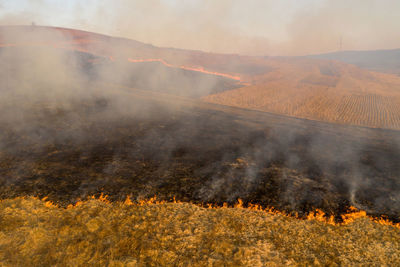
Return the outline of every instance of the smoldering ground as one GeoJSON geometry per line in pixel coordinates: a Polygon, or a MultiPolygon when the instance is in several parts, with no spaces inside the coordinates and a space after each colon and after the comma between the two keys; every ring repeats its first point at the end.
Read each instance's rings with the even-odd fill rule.
{"type": "MultiPolygon", "coordinates": [[[[302,214],[319,208],[330,214],[339,215],[352,205],[366,210],[373,215],[387,215],[393,220],[399,220],[400,206],[400,183],[398,179],[400,172],[400,134],[396,131],[335,125],[204,103],[190,98],[209,93],[230,81],[204,74],[200,75],[182,70],[171,70],[156,63],[144,65],[113,62],[90,54],[40,46],[32,47],[9,47],[0,49],[1,104],[0,109],[0,197],[5,198],[27,195],[47,196],[51,200],[61,205],[66,205],[91,195],[106,194],[113,200],[125,199],[128,195],[133,199],[142,199],[156,195],[161,199],[173,199],[203,203],[235,203],[239,197],[246,203],[256,203],[302,214]]],[[[54,38],[68,38],[63,35],[54,38]]]]}

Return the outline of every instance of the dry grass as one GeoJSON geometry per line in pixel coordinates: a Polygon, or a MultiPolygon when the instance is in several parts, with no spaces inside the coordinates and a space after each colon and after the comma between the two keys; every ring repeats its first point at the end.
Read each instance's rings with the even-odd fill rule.
{"type": "Polygon", "coordinates": [[[130,205],[120,203],[108,203],[98,200],[89,200],[73,208],[63,209],[33,198],[24,199],[18,198],[1,201],[0,206],[0,266],[85,266],[89,265],[102,266],[240,266],[311,265],[320,265],[400,265],[400,230],[394,227],[378,224],[366,218],[361,218],[348,225],[338,226],[330,225],[313,220],[302,220],[245,209],[231,208],[205,209],[189,203],[130,205]]]}

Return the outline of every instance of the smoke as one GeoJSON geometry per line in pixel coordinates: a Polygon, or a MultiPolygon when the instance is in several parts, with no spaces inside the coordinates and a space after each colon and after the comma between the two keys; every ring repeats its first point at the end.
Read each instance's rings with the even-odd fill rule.
{"type": "MultiPolygon", "coordinates": [[[[3,82],[0,88],[0,147],[2,196],[13,194],[41,193],[59,201],[67,201],[103,191],[119,199],[131,193],[135,197],[158,195],[169,198],[175,195],[180,199],[213,202],[234,201],[238,198],[284,209],[304,212],[319,207],[331,213],[339,212],[350,204],[361,205],[377,213],[398,214],[399,188],[398,180],[399,168],[396,164],[399,154],[397,135],[389,131],[369,130],[305,121],[241,110],[231,111],[223,107],[204,104],[184,98],[210,93],[221,78],[166,67],[156,62],[134,64],[49,46],[48,44],[69,43],[72,37],[61,32],[38,27],[27,27],[22,34],[11,30],[1,35],[5,43],[26,42],[33,44],[25,47],[5,47],[0,49],[0,78],[3,82]]],[[[115,45],[113,53],[122,56],[129,48],[115,45]]],[[[89,49],[96,48],[95,42],[89,49]]]]}
{"type": "Polygon", "coordinates": [[[341,50],[367,50],[396,48],[400,47],[400,40],[399,36],[392,33],[396,27],[395,16],[395,10],[400,10],[400,6],[399,2],[393,1],[375,1],[371,0],[365,1],[341,1],[327,1],[317,9],[312,6],[295,14],[290,22],[287,26],[288,36],[288,40],[281,43],[283,54],[313,54],[341,50]]]}
{"type": "MultiPolygon", "coordinates": [[[[61,142],[72,139],[77,142],[85,142],[89,136],[85,132],[87,120],[96,123],[107,121],[115,122],[122,117],[152,118],[168,105],[170,110],[176,108],[172,101],[153,101],[158,98],[168,99],[170,94],[187,97],[200,97],[219,90],[230,89],[238,86],[236,81],[227,78],[165,66],[159,62],[139,63],[128,62],[130,47],[120,42],[112,42],[108,44],[113,60],[106,57],[76,51],[72,49],[60,48],[60,44],[72,44],[75,40],[73,34],[44,27],[29,26],[25,27],[5,27],[1,29],[0,40],[6,47],[0,47],[0,78],[2,82],[0,89],[0,119],[2,126],[6,131],[0,140],[0,147],[7,147],[9,133],[29,137],[19,141],[26,143],[42,145],[48,142],[61,142]],[[69,129],[64,132],[53,132],[45,129],[49,126],[64,128],[67,124],[69,129]],[[139,100],[132,96],[131,90],[138,96],[139,100]],[[153,91],[155,95],[143,92],[153,91]]],[[[103,47],[94,42],[87,44],[86,49],[90,51],[100,51],[103,47]]],[[[190,110],[190,101],[187,106],[190,110]]]]}
{"type": "Polygon", "coordinates": [[[203,1],[165,1],[161,0],[139,1],[120,0],[116,1],[106,0],[102,1],[72,1],[65,5],[44,1],[30,1],[18,10],[12,6],[0,13],[0,24],[29,24],[33,21],[39,24],[76,28],[129,38],[159,46],[182,48],[224,53],[236,53],[248,55],[301,55],[340,50],[340,40],[342,40],[342,49],[387,49],[400,47],[400,38],[397,32],[397,14],[400,9],[399,1],[392,0],[380,1],[376,0],[338,1],[316,1],[308,0],[297,3],[290,1],[203,1]]]}

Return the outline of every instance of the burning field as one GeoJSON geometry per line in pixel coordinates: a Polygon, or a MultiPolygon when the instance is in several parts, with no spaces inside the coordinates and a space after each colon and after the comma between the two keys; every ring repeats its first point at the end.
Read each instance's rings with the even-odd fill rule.
{"type": "Polygon", "coordinates": [[[78,266],[97,265],[120,266],[242,266],[323,265],[397,265],[400,261],[400,246],[398,241],[400,237],[400,229],[390,226],[376,223],[365,217],[356,218],[351,223],[338,226],[326,224],[315,219],[301,220],[271,213],[240,208],[204,208],[188,203],[142,203],[134,204],[92,199],[66,209],[56,207],[48,202],[32,198],[24,199],[18,198],[0,201],[0,212],[4,226],[0,231],[0,260],[6,265],[59,265],[78,266]]]}
{"type": "MultiPolygon", "coordinates": [[[[240,73],[214,65],[212,59],[202,68],[187,62],[201,62],[201,56],[181,56],[179,60],[160,60],[156,57],[126,57],[122,62],[120,45],[111,56],[105,47],[97,46],[95,50],[65,48],[65,36],[57,32],[56,37],[64,41],[54,47],[9,45],[0,49],[0,76],[3,82],[0,91],[0,251],[0,258],[6,265],[37,264],[102,265],[226,265],[339,264],[399,263],[400,181],[400,131],[336,124],[226,106],[204,102],[198,99],[208,95],[236,90],[252,80],[246,78],[266,67],[257,59],[242,58],[244,66],[235,66],[240,73]],[[160,202],[145,201],[155,196],[160,202]],[[91,199],[106,195],[107,199],[91,199]],[[206,209],[208,205],[221,208],[206,209]]],[[[149,53],[153,48],[137,45],[135,52],[149,53]]],[[[27,34],[38,36],[34,30],[27,34]]]]}
{"type": "Polygon", "coordinates": [[[351,206],[363,209],[376,216],[385,215],[397,223],[399,210],[398,153],[397,145],[399,140],[397,132],[364,128],[344,127],[203,103],[198,101],[162,94],[108,85],[99,85],[95,88],[87,88],[88,92],[96,92],[95,97],[75,100],[55,106],[45,102],[25,106],[18,110],[25,114],[9,122],[6,109],[3,113],[1,135],[2,150],[1,159],[1,184],[0,197],[7,198],[28,195],[45,196],[64,207],[90,195],[108,194],[111,200],[122,200],[129,196],[135,199],[145,199],[155,195],[163,200],[175,199],[200,203],[235,203],[239,197],[246,203],[260,204],[303,215],[318,208],[331,215],[339,216],[351,206]]]}

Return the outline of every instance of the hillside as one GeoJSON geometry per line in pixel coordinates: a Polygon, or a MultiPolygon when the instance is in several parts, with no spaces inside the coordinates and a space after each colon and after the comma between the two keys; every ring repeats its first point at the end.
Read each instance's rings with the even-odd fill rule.
{"type": "Polygon", "coordinates": [[[314,220],[302,220],[264,212],[238,208],[222,208],[212,209],[202,208],[189,203],[141,204],[106,203],[99,200],[85,201],[74,207],[63,209],[33,198],[23,199],[18,198],[0,201],[0,210],[2,226],[0,230],[0,264],[7,266],[27,265],[38,266],[62,265],[75,266],[100,265],[115,266],[274,266],[290,265],[295,266],[318,265],[391,265],[395,266],[400,264],[400,229],[387,225],[378,224],[365,217],[354,216],[354,221],[345,225],[331,225],[314,220]]]}
{"type": "Polygon", "coordinates": [[[254,57],[242,56],[231,54],[224,54],[208,53],[200,51],[158,47],[133,40],[108,36],[79,30],[53,27],[37,26],[0,26],[0,47],[21,47],[32,46],[55,47],[89,53],[98,56],[106,58],[112,61],[129,62],[158,62],[162,63],[166,66],[179,68],[182,67],[188,70],[201,71],[205,70],[215,74],[219,73],[236,77],[245,80],[245,76],[264,73],[269,70],[262,58],[254,57]]]}
{"type": "MultiPolygon", "coordinates": [[[[312,58],[300,57],[250,57],[230,54],[208,53],[183,49],[159,48],[149,44],[71,29],[43,27],[40,26],[0,26],[0,47],[4,49],[9,48],[41,47],[49,50],[49,47],[70,51],[78,51],[95,57],[89,60],[98,76],[108,76],[108,81],[137,88],[198,98],[209,102],[321,121],[400,130],[400,76],[370,71],[337,61],[324,60],[324,56],[317,56],[312,58]]],[[[376,63],[378,67],[371,69],[384,70],[378,66],[380,64],[392,68],[384,62],[389,52],[384,52],[383,63],[376,63]]],[[[381,53],[367,54],[376,59],[381,53]]],[[[362,52],[358,58],[363,58],[369,62],[362,52]]],[[[365,67],[351,60],[349,62],[365,67]]]]}
{"type": "Polygon", "coordinates": [[[293,59],[286,62],[279,61],[275,70],[262,76],[258,76],[253,85],[206,96],[202,98],[209,102],[288,115],[301,118],[372,127],[396,129],[400,129],[400,78],[392,75],[367,71],[352,65],[348,65],[344,63],[320,60],[316,62],[308,59],[293,59]]]}
{"type": "MultiPolygon", "coordinates": [[[[108,194],[113,201],[130,195],[135,199],[157,195],[166,200],[174,196],[181,201],[231,203],[240,198],[246,203],[252,202],[305,216],[316,208],[338,217],[351,206],[364,209],[371,215],[378,216],[385,214],[393,221],[399,221],[399,193],[400,154],[398,148],[400,135],[398,131],[353,127],[322,122],[301,119],[293,112],[287,116],[207,103],[194,98],[204,95],[208,90],[226,89],[221,95],[243,90],[247,94],[252,87],[261,92],[246,95],[240,99],[269,100],[263,93],[263,85],[276,82],[282,88],[275,91],[275,99],[289,99],[282,105],[276,102],[276,107],[289,107],[299,99],[308,102],[322,87],[331,90],[331,100],[341,94],[345,97],[356,95],[363,88],[365,95],[375,93],[385,95],[387,101],[395,101],[397,92],[391,85],[398,81],[393,76],[373,73],[342,63],[304,59],[270,59],[264,62],[272,70],[266,74],[252,75],[249,81],[254,85],[247,88],[228,90],[237,80],[219,75],[166,66],[161,62],[135,62],[113,60],[94,54],[57,47],[49,47],[49,43],[33,45],[25,40],[22,44],[0,48],[0,77],[2,81],[0,104],[0,198],[32,195],[44,196],[61,205],[75,203],[79,198],[102,193],[108,194]],[[358,82],[370,87],[360,88],[358,82]],[[380,83],[383,79],[391,82],[387,84],[380,83]]],[[[26,28],[32,31],[24,37],[35,37],[38,28],[26,28]]]]}
{"type": "Polygon", "coordinates": [[[0,266],[210,266],[355,265],[399,265],[400,239],[400,130],[399,106],[400,78],[393,75],[368,71],[342,62],[307,58],[270,58],[217,54],[169,48],[159,48],[135,41],[69,29],[32,26],[0,27],[0,190],[0,266]]]}

